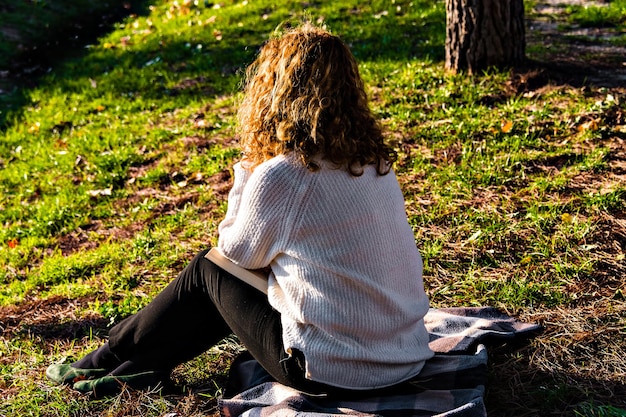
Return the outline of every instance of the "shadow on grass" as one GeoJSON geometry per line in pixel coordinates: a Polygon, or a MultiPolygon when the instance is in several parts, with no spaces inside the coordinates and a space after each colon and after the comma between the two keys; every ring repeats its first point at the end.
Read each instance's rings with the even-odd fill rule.
{"type": "Polygon", "coordinates": [[[569,86],[575,88],[591,87],[598,88],[623,88],[626,84],[626,74],[620,66],[612,67],[608,66],[598,67],[582,60],[578,61],[575,57],[571,60],[565,61],[560,59],[550,60],[528,60],[525,65],[514,69],[511,80],[517,87],[517,92],[521,93],[538,90],[544,87],[551,86],[557,87],[562,86],[569,86]],[[617,71],[622,71],[621,75],[617,71]]]}
{"type": "Polygon", "coordinates": [[[103,336],[107,333],[108,321],[100,316],[89,316],[80,318],[75,317],[76,310],[89,302],[91,298],[81,299],[69,299],[62,297],[52,297],[44,300],[27,301],[16,306],[6,306],[0,309],[0,336],[4,339],[25,336],[31,338],[40,338],[46,341],[70,341],[79,339],[84,337],[103,336]]]}
{"type": "Polygon", "coordinates": [[[490,350],[489,380],[485,397],[488,415],[514,417],[557,415],[599,415],[616,416],[620,414],[577,414],[586,406],[619,408],[622,412],[626,405],[626,384],[617,380],[603,380],[599,378],[587,378],[560,371],[550,372],[539,370],[531,362],[534,352],[532,346],[521,347],[517,350],[507,346],[490,350]]]}
{"type": "Polygon", "coordinates": [[[3,47],[19,49],[19,52],[10,54],[7,68],[0,67],[0,130],[4,127],[8,117],[17,112],[26,104],[25,90],[36,86],[42,76],[59,63],[71,58],[76,58],[85,55],[85,47],[112,29],[114,24],[132,14],[145,15],[148,11],[152,0],[136,0],[125,2],[111,3],[106,10],[89,14],[82,13],[79,20],[71,16],[66,18],[64,15],[65,9],[59,10],[64,4],[44,5],[31,5],[31,7],[49,7],[54,8],[47,17],[51,21],[43,21],[33,24],[33,20],[37,21],[36,16],[11,16],[10,11],[15,7],[9,4],[1,6],[0,10],[15,21],[8,21],[0,24],[0,34],[3,38],[3,47]],[[20,17],[31,23],[29,29],[19,24],[20,17]],[[30,33],[20,33],[26,30],[30,33]]]}
{"type": "Polygon", "coordinates": [[[87,319],[71,320],[70,321],[54,319],[47,322],[22,325],[16,334],[27,334],[32,337],[40,338],[46,341],[55,341],[53,340],[66,341],[78,340],[87,337],[102,337],[108,334],[108,321],[103,318],[85,318],[87,319]]]}
{"type": "MultiPolygon", "coordinates": [[[[237,74],[250,63],[260,46],[267,38],[267,25],[253,28],[229,28],[228,41],[219,42],[203,48],[197,48],[186,39],[159,39],[153,36],[138,48],[113,48],[92,54],[85,60],[85,47],[110,30],[114,24],[130,14],[145,14],[151,2],[146,0],[133,3],[133,8],[113,12],[94,25],[82,21],[80,33],[60,29],[46,44],[44,48],[37,46],[20,55],[18,69],[10,81],[17,86],[13,94],[0,95],[0,129],[6,124],[10,113],[17,114],[27,103],[27,90],[34,87],[51,68],[56,68],[53,77],[60,88],[70,91],[83,79],[98,78],[109,93],[131,96],[137,94],[144,98],[156,100],[174,95],[194,97],[234,92],[236,81],[223,83],[223,78],[237,74]],[[148,68],[141,77],[130,77],[123,73],[124,68],[148,68]],[[183,79],[183,85],[173,87],[167,84],[169,78],[183,79]]],[[[337,33],[349,43],[358,61],[394,61],[418,58],[436,61],[443,59],[445,28],[445,16],[439,13],[417,22],[404,22],[395,26],[384,19],[373,22],[337,15],[337,33]]],[[[6,80],[0,79],[0,90],[7,89],[2,87],[6,80]]]]}
{"type": "MultiPolygon", "coordinates": [[[[157,39],[146,42],[140,49],[124,50],[112,50],[96,55],[90,56],[88,60],[75,60],[66,62],[64,70],[55,75],[55,80],[59,87],[70,92],[80,79],[89,79],[98,78],[106,92],[126,96],[139,95],[144,98],[156,100],[170,96],[186,96],[192,97],[230,93],[237,85],[237,80],[233,83],[224,82],[224,78],[241,73],[251,61],[264,40],[265,32],[233,31],[232,37],[238,39],[234,42],[213,44],[209,47],[199,48],[183,39],[162,43],[157,39]],[[125,68],[145,68],[142,78],[130,77],[123,73],[125,68]],[[167,85],[170,78],[184,79],[177,86],[167,85]]],[[[389,61],[404,60],[410,57],[426,57],[438,59],[443,55],[443,45],[434,44],[426,39],[405,39],[402,44],[389,45],[396,34],[388,33],[360,38],[352,43],[359,60],[385,60],[389,61]]]]}

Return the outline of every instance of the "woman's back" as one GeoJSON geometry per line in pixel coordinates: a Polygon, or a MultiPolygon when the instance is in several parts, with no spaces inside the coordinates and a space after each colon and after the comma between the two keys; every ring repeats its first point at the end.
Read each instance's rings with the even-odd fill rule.
{"type": "Polygon", "coordinates": [[[421,259],[416,247],[412,231],[406,219],[402,194],[394,174],[378,175],[374,166],[366,166],[358,178],[322,160],[317,171],[311,172],[293,157],[278,156],[256,167],[245,187],[245,196],[234,223],[220,232],[220,246],[225,255],[249,268],[271,262],[273,276],[270,280],[269,301],[282,315],[285,347],[304,351],[310,379],[348,388],[373,388],[392,384],[415,375],[432,354],[427,347],[427,335],[421,320],[428,310],[428,301],[423,289],[421,259]],[[264,259],[249,259],[245,253],[252,243],[264,259]]]}

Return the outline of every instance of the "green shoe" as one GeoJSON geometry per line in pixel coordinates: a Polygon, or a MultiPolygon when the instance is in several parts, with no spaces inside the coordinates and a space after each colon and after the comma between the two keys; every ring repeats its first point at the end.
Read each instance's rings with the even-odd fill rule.
{"type": "Polygon", "coordinates": [[[68,362],[63,364],[54,364],[49,366],[46,371],[47,378],[58,384],[64,384],[71,385],[80,380],[88,379],[102,376],[107,373],[107,369],[88,369],[74,368],[68,362]]]}
{"type": "Polygon", "coordinates": [[[98,398],[116,395],[120,393],[124,387],[131,388],[135,390],[160,389],[164,386],[166,376],[163,372],[149,371],[130,375],[107,375],[99,378],[87,380],[79,380],[73,384],[73,389],[85,394],[90,393],[98,398]]]}

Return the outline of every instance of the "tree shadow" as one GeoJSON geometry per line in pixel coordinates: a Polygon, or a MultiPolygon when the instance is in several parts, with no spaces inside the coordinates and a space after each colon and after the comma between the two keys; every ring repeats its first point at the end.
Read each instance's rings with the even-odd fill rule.
{"type": "Polygon", "coordinates": [[[76,320],[69,320],[53,319],[47,322],[22,325],[16,334],[19,335],[26,335],[40,338],[46,341],[65,341],[78,340],[87,337],[105,337],[108,333],[108,321],[103,318],[87,318],[76,320]]]}
{"type": "MultiPolygon", "coordinates": [[[[14,55],[6,68],[0,68],[0,129],[4,126],[8,115],[18,110],[27,103],[27,90],[36,86],[42,77],[58,64],[72,58],[78,58],[86,54],[85,46],[94,42],[99,37],[110,31],[114,25],[130,15],[147,15],[152,0],[135,0],[124,2],[113,2],[105,13],[82,14],[79,20],[73,19],[63,19],[62,12],[57,10],[58,17],[55,26],[48,28],[47,23],[41,22],[47,28],[31,41],[27,41],[14,45],[21,51],[14,55]]],[[[0,27],[0,35],[14,32],[13,37],[20,38],[20,27],[15,27],[9,23],[5,26],[0,27]]]]}
{"type": "Polygon", "coordinates": [[[108,333],[108,320],[95,314],[77,318],[75,313],[77,309],[91,300],[90,298],[78,299],[70,299],[58,296],[43,300],[27,301],[18,305],[4,307],[0,309],[0,336],[4,339],[18,337],[39,338],[45,341],[68,341],[80,339],[84,337],[103,336],[108,333]]]}
{"type": "MultiPolygon", "coordinates": [[[[98,77],[104,74],[115,74],[116,68],[129,67],[135,68],[153,66],[162,70],[160,75],[156,70],[144,80],[129,79],[121,73],[112,83],[114,93],[130,95],[138,94],[145,98],[157,99],[174,95],[194,97],[233,92],[235,83],[226,84],[222,81],[211,83],[212,79],[221,79],[238,73],[252,60],[257,50],[267,38],[267,25],[250,28],[229,27],[229,42],[212,43],[209,47],[198,50],[185,39],[169,39],[165,42],[155,39],[148,39],[139,49],[118,47],[98,55],[93,54],[87,59],[80,59],[88,54],[84,47],[112,29],[113,24],[132,14],[146,14],[151,1],[145,0],[132,3],[132,8],[112,13],[105,22],[89,25],[84,21],[79,30],[70,25],[73,31],[61,31],[48,41],[45,47],[38,46],[20,55],[18,68],[11,80],[19,87],[18,92],[11,96],[10,110],[16,114],[27,104],[27,90],[36,86],[51,68],[58,69],[69,65],[70,70],[54,71],[55,84],[60,82],[59,87],[70,91],[77,80],[98,77]],[[175,74],[183,80],[176,86],[168,85],[163,71],[175,74]],[[198,68],[202,68],[203,76],[198,76],[198,68]]],[[[445,34],[445,16],[440,12],[431,14],[417,22],[404,22],[400,25],[392,24],[385,17],[373,22],[369,17],[353,15],[329,17],[330,21],[335,20],[345,33],[338,33],[350,46],[358,61],[393,61],[417,58],[438,61],[443,59],[445,34]]],[[[0,111],[0,128],[6,123],[7,112],[0,111]]],[[[0,94],[0,107],[3,100],[0,94]]]]}
{"type": "Polygon", "coordinates": [[[622,408],[626,408],[626,382],[617,380],[604,380],[599,374],[597,378],[587,377],[558,370],[552,371],[539,369],[532,361],[534,350],[532,344],[522,347],[504,346],[490,350],[489,369],[489,380],[485,397],[488,415],[507,417],[559,415],[572,415],[586,405],[622,408]]]}
{"type": "Polygon", "coordinates": [[[360,33],[354,35],[349,33],[344,36],[340,35],[349,46],[358,62],[373,61],[377,62],[394,61],[420,60],[436,62],[443,62],[445,55],[445,15],[437,15],[414,24],[393,25],[385,21],[380,21],[375,24],[368,23],[360,33]]]}
{"type": "Polygon", "coordinates": [[[583,61],[578,62],[574,59],[568,61],[555,59],[554,61],[543,61],[528,59],[525,65],[516,68],[511,71],[511,86],[517,94],[535,91],[550,86],[569,86],[575,88],[589,87],[594,88],[623,88],[626,84],[626,73],[621,75],[617,73],[618,67],[594,67],[583,61]]]}
{"type": "Polygon", "coordinates": [[[233,85],[225,82],[224,78],[238,73],[252,56],[251,48],[241,42],[214,45],[200,52],[184,40],[178,40],[164,45],[148,45],[140,50],[122,51],[115,56],[105,55],[93,56],[87,61],[75,61],[64,64],[72,71],[64,71],[55,77],[55,82],[62,90],[73,91],[77,80],[98,78],[98,85],[94,85],[94,96],[98,94],[98,88],[102,85],[108,94],[155,100],[178,97],[191,99],[200,96],[211,96],[232,92],[233,85]],[[120,68],[152,67],[156,67],[154,71],[146,72],[144,78],[134,78],[126,76],[120,68]],[[170,74],[175,74],[180,81],[172,86],[170,81],[170,74]],[[202,68],[201,75],[198,68],[202,68]],[[209,62],[211,68],[207,68],[209,62]]]}
{"type": "Polygon", "coordinates": [[[526,26],[527,54],[530,58],[524,70],[533,72],[534,76],[528,83],[542,87],[548,84],[559,85],[568,85],[574,87],[618,88],[626,86],[626,67],[624,63],[626,48],[620,40],[620,29],[597,22],[595,26],[580,25],[569,21],[565,3],[558,4],[541,0],[532,6],[533,10],[526,16],[526,26]]]}

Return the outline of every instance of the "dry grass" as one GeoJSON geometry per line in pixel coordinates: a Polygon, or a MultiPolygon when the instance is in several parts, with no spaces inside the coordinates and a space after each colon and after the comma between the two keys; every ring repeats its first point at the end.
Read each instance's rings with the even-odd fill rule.
{"type": "MultiPolygon", "coordinates": [[[[585,47],[583,41],[567,48],[572,39],[559,39],[556,31],[545,38],[554,46],[543,55],[533,57],[539,65],[513,72],[496,92],[481,93],[478,100],[465,106],[486,106],[494,109],[519,97],[529,100],[515,111],[523,117],[547,107],[554,109],[552,116],[528,121],[528,131],[537,137],[542,147],[529,147],[516,167],[520,175],[495,185],[483,184],[443,195],[429,177],[451,167],[461,170],[467,143],[447,116],[423,121],[386,119],[390,135],[400,145],[400,182],[409,202],[407,209],[427,262],[426,284],[434,306],[491,304],[525,321],[542,323],[546,331],[527,343],[497,347],[490,351],[491,369],[487,400],[491,416],[595,415],[585,409],[586,403],[626,408],[626,212],[623,201],[615,203],[608,209],[589,203],[591,195],[598,202],[626,185],[626,119],[623,103],[591,111],[586,106],[577,107],[578,101],[606,100],[607,94],[625,100],[626,88],[615,81],[626,69],[603,65],[598,70],[591,66],[603,61],[600,55],[588,63],[571,53],[585,47]],[[534,206],[549,210],[554,206],[560,211],[548,221],[530,220],[534,206]],[[579,160],[598,153],[597,166],[575,170],[579,160]],[[491,233],[475,234],[482,218],[496,225],[491,233]],[[439,148],[428,141],[434,131],[449,141],[439,148]],[[411,166],[416,159],[423,160],[428,168],[411,166]]],[[[104,293],[99,274],[85,280],[94,289],[86,297],[61,295],[29,296],[17,305],[0,307],[0,329],[4,348],[0,364],[23,364],[13,375],[3,375],[0,381],[0,398],[16,398],[22,393],[41,395],[40,416],[56,416],[57,411],[45,407],[52,397],[74,406],[82,415],[131,416],[147,415],[217,416],[216,399],[223,387],[229,365],[241,347],[232,339],[190,362],[179,366],[171,375],[179,391],[156,393],[124,391],[120,396],[95,403],[67,389],[48,386],[42,374],[50,360],[78,356],[103,342],[110,318],[93,310],[95,299],[103,294],[117,303],[126,294],[150,293],[178,270],[183,259],[188,259],[198,247],[215,238],[214,227],[219,219],[231,181],[228,169],[214,175],[182,176],[179,171],[198,151],[207,152],[214,145],[232,147],[234,138],[230,129],[216,130],[211,116],[228,119],[235,111],[231,100],[220,100],[199,110],[192,116],[193,132],[171,140],[128,170],[127,195],[115,201],[115,216],[95,219],[55,238],[62,256],[86,253],[106,244],[131,242],[186,209],[193,211],[183,227],[166,228],[166,246],[179,241],[177,258],[155,268],[146,260],[134,262],[135,274],[150,278],[130,289],[124,286],[104,293]],[[164,173],[162,180],[144,185],[141,179],[159,167],[164,173]],[[138,208],[147,201],[152,207],[144,212],[138,208]],[[188,181],[188,188],[175,185],[180,180],[188,181]]],[[[400,100],[403,90],[396,91],[382,83],[372,87],[373,105],[382,110],[400,100]]],[[[191,90],[210,95],[202,76],[183,80],[172,89],[172,95],[191,90]]],[[[49,252],[32,256],[33,262],[12,271],[11,281],[27,276],[54,248],[36,249],[49,252]]],[[[175,129],[182,123],[173,111],[154,123],[160,128],[175,129]]],[[[485,152],[486,145],[477,136],[470,151],[485,152]]],[[[424,113],[439,111],[442,103],[422,104],[424,113]]],[[[544,42],[539,32],[528,34],[531,45],[544,42]]],[[[505,163],[508,156],[504,152],[498,161],[505,163]]]]}

